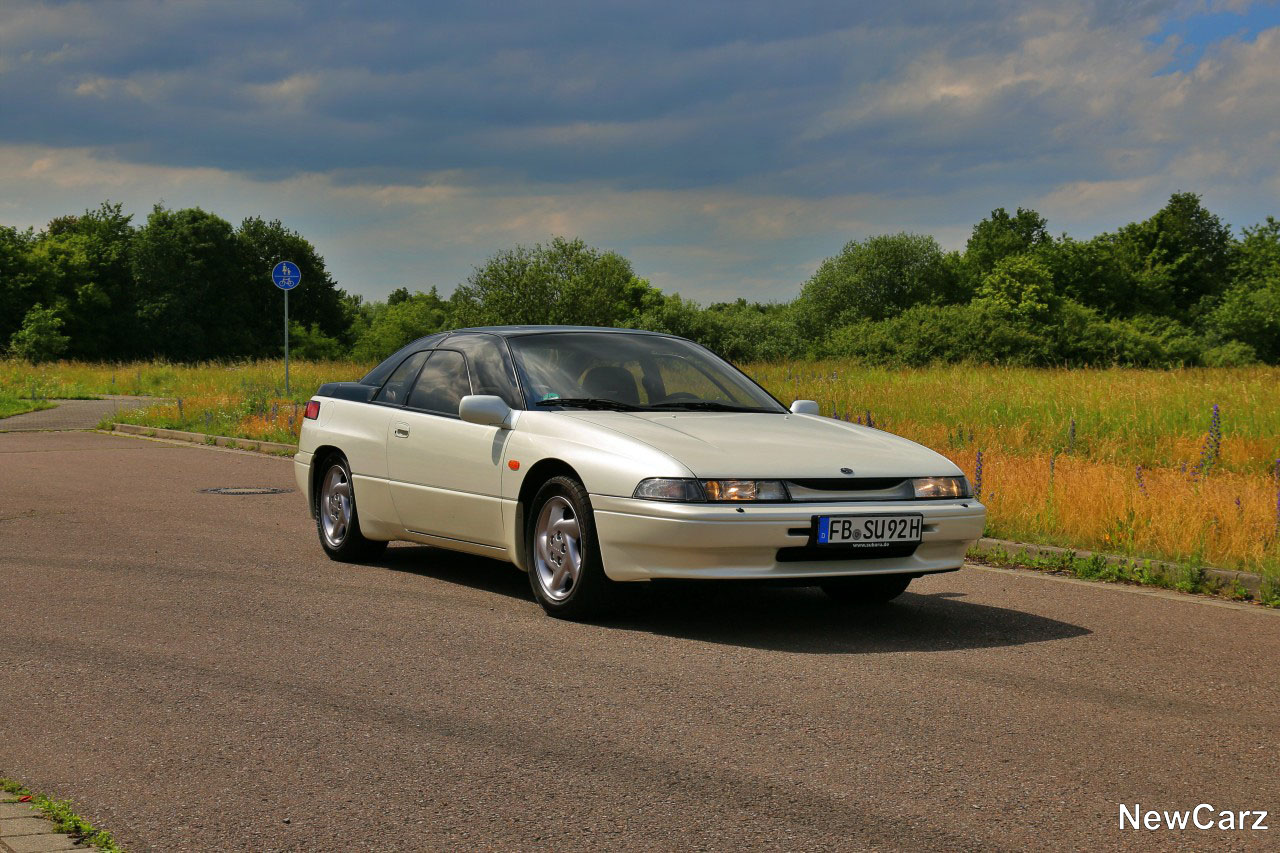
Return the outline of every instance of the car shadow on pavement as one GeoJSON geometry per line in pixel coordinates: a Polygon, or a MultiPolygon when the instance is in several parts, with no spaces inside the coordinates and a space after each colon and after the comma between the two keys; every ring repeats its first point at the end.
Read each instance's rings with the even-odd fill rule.
{"type": "Polygon", "coordinates": [[[527,576],[507,562],[421,545],[394,543],[384,554],[368,564],[397,571],[416,574],[447,582],[484,590],[532,602],[533,597],[527,576]]]}
{"type": "Polygon", "coordinates": [[[1010,646],[1080,637],[1092,633],[1083,627],[1018,610],[965,601],[961,592],[905,593],[888,604],[869,607],[840,606],[816,588],[694,583],[657,586],[646,594],[641,606],[630,608],[610,623],[615,627],[708,642],[770,650],[812,654],[862,654],[911,651],[941,651],[1010,646]]]}
{"type": "MultiPolygon", "coordinates": [[[[920,594],[909,591],[885,606],[863,608],[840,606],[815,588],[712,582],[667,582],[631,588],[616,613],[595,623],[601,627],[753,648],[811,654],[859,654],[911,651],[939,651],[1012,646],[1080,637],[1092,633],[1084,627],[1013,609],[966,601],[963,593],[948,591],[920,594]]],[[[376,565],[532,602],[527,577],[504,562],[422,546],[396,545],[376,565]]]]}

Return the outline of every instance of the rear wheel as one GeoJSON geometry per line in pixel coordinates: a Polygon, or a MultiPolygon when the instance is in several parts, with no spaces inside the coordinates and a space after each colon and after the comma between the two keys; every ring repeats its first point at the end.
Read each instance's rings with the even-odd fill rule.
{"type": "Polygon", "coordinates": [[[531,586],[538,602],[549,615],[569,619],[589,619],[608,611],[616,596],[616,584],[605,575],[599,550],[589,496],[580,482],[568,476],[556,476],[543,485],[531,503],[526,541],[531,586]]]}
{"type": "Polygon", "coordinates": [[[365,539],[361,532],[350,468],[345,458],[340,455],[331,455],[322,462],[316,506],[317,529],[322,546],[331,559],[346,562],[356,562],[376,558],[384,551],[388,542],[365,539]]]}
{"type": "Polygon", "coordinates": [[[868,606],[882,605],[901,595],[908,587],[913,578],[909,575],[876,575],[833,578],[824,582],[819,586],[834,600],[845,605],[868,606]]]}

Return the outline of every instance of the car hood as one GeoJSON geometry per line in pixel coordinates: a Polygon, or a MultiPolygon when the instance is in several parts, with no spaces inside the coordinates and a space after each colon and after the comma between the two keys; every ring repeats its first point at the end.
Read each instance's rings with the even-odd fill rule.
{"type": "Polygon", "coordinates": [[[962,473],[953,463],[935,452],[906,439],[879,430],[819,416],[787,414],[678,412],[674,413],[585,411],[561,413],[637,440],[673,457],[698,477],[749,477],[765,479],[836,478],[843,476],[841,468],[851,468],[857,477],[909,477],[958,475],[962,473]]]}

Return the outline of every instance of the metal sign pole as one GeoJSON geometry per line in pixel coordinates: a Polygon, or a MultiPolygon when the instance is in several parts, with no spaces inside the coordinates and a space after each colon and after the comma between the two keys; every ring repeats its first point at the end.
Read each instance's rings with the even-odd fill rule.
{"type": "Polygon", "coordinates": [[[289,292],[286,288],[284,291],[284,356],[285,378],[285,396],[289,397],[289,332],[288,309],[288,296],[289,292]]]}
{"type": "Polygon", "coordinates": [[[296,265],[288,261],[280,261],[272,270],[271,277],[275,285],[284,291],[284,349],[285,393],[288,397],[290,393],[289,358],[289,329],[288,296],[289,290],[299,285],[301,277],[300,272],[296,265]]]}

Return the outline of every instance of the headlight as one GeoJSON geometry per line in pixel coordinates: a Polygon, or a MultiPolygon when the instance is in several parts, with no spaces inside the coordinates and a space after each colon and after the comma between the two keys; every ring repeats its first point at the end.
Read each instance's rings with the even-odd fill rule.
{"type": "Polygon", "coordinates": [[[650,478],[640,482],[633,493],[633,497],[643,499],[688,502],[705,502],[788,501],[789,496],[782,481],[736,480],[704,480],[665,478],[650,478]]]}
{"type": "Polygon", "coordinates": [[[701,502],[705,500],[701,486],[698,481],[690,479],[652,478],[641,481],[634,490],[633,497],[654,500],[693,502],[701,502]]]}
{"type": "Polygon", "coordinates": [[[785,501],[790,498],[782,481],[756,480],[738,480],[710,480],[701,482],[708,501],[719,502],[756,501],[785,501]]]}
{"type": "Polygon", "coordinates": [[[913,480],[914,492],[917,499],[971,498],[971,491],[966,476],[957,477],[939,477],[917,478],[913,480]]]}

